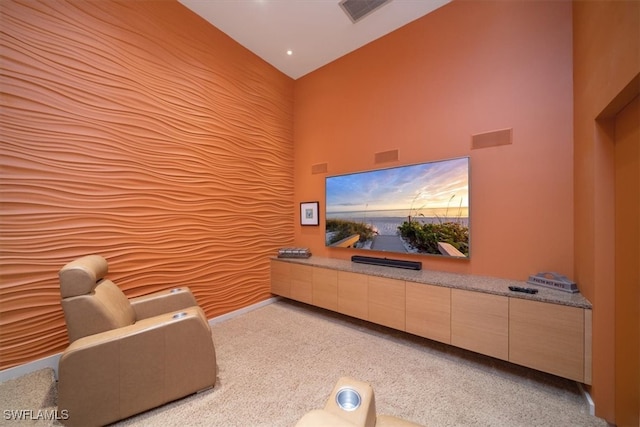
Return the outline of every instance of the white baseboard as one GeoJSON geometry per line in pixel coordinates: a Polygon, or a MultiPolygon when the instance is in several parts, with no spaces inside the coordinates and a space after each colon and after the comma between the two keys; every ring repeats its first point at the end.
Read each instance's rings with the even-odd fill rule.
{"type": "Polygon", "coordinates": [[[2,382],[20,377],[27,374],[43,369],[50,368],[54,370],[57,379],[58,362],[62,353],[58,353],[56,354],[21,365],[0,371],[0,382],[2,382]]]}
{"type": "Polygon", "coordinates": [[[595,404],[589,392],[584,388],[582,384],[578,382],[577,384],[581,394],[582,394],[586,401],[589,409],[589,413],[591,416],[595,416],[595,404]]]}
{"type": "MultiPolygon", "coordinates": [[[[50,368],[54,370],[56,379],[58,376],[58,363],[62,353],[57,354],[40,359],[21,365],[0,371],[0,382],[4,382],[42,369],[50,368]]],[[[278,301],[281,297],[273,297],[254,304],[208,320],[208,324],[212,325],[222,322],[278,301]]]]}
{"type": "Polygon", "coordinates": [[[208,323],[212,326],[215,324],[222,322],[241,315],[273,303],[281,299],[281,297],[273,297],[268,299],[251,305],[213,318],[209,319],[208,323]]]}

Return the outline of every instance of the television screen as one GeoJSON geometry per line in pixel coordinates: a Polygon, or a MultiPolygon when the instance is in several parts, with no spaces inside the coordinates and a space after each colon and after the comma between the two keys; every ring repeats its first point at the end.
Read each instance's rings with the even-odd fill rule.
{"type": "Polygon", "coordinates": [[[453,159],[326,177],[326,204],[325,209],[326,245],[330,247],[355,248],[376,251],[421,254],[463,258],[468,258],[470,253],[469,236],[469,157],[453,159]]]}

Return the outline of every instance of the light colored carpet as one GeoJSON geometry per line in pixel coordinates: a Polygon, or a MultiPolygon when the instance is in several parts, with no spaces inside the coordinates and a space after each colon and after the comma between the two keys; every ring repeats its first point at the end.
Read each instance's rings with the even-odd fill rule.
{"type": "Polygon", "coordinates": [[[0,426],[35,426],[42,427],[54,425],[50,418],[55,418],[57,392],[54,373],[53,369],[42,369],[19,378],[0,383],[0,411],[0,426]]]}
{"type": "MultiPolygon", "coordinates": [[[[378,412],[403,418],[428,426],[506,426],[510,427],[555,426],[608,426],[605,421],[589,415],[587,405],[574,382],[548,375],[305,305],[286,301],[281,301],[214,325],[212,329],[218,357],[219,373],[216,388],[180,400],[120,422],[115,426],[206,426],[210,427],[293,426],[309,409],[322,408],[338,377],[348,376],[371,383],[374,389],[378,412]]],[[[3,408],[50,407],[55,395],[51,372],[42,371],[0,385],[0,398],[3,408]],[[6,396],[21,393],[30,396],[27,400],[5,401],[6,396]]]]}

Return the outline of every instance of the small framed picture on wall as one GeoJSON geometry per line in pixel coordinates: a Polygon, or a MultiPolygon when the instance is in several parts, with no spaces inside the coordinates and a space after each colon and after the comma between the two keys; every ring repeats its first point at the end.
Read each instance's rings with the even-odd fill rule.
{"type": "Polygon", "coordinates": [[[300,204],[301,208],[301,225],[306,226],[319,226],[319,202],[304,202],[300,204]]]}

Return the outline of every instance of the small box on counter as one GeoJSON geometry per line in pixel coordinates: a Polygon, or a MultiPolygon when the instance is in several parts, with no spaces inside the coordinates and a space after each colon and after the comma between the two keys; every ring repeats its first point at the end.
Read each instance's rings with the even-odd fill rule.
{"type": "Polygon", "coordinates": [[[308,248],[281,248],[278,252],[278,258],[308,258],[312,255],[308,248]]]}
{"type": "Polygon", "coordinates": [[[570,280],[566,276],[553,272],[542,272],[535,275],[530,275],[526,283],[542,286],[559,290],[572,293],[576,293],[579,292],[576,283],[570,280]]]}

